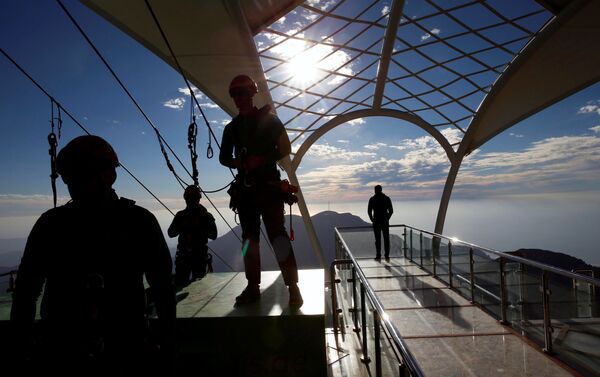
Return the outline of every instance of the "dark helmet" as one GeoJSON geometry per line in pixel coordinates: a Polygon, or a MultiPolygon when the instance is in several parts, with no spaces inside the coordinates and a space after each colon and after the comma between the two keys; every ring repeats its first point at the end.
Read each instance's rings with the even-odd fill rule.
{"type": "Polygon", "coordinates": [[[196,201],[200,200],[201,196],[201,192],[200,188],[194,185],[190,185],[189,187],[188,185],[184,191],[184,195],[183,196],[186,201],[194,200],[196,201]]]}
{"type": "Polygon", "coordinates": [[[239,96],[242,95],[246,95],[251,97],[258,93],[258,89],[257,85],[253,79],[246,75],[239,75],[234,77],[230,84],[229,89],[229,93],[231,97],[239,96]]]}
{"type": "Polygon", "coordinates": [[[72,140],[58,153],[57,160],[57,170],[60,175],[69,177],[76,175],[87,174],[110,168],[115,169],[119,164],[118,157],[110,144],[100,137],[92,135],[86,135],[77,137],[72,140]]]}

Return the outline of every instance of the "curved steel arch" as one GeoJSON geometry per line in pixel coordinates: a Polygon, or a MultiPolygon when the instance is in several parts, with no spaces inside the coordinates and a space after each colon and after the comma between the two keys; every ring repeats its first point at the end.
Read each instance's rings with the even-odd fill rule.
{"type": "Polygon", "coordinates": [[[421,118],[413,114],[392,109],[363,109],[339,115],[333,118],[321,126],[310,135],[302,144],[296,153],[292,161],[292,171],[296,171],[304,155],[313,144],[323,135],[334,128],[344,123],[360,118],[376,116],[385,116],[395,118],[409,122],[421,128],[430,134],[433,138],[437,140],[441,147],[444,149],[451,164],[453,164],[457,158],[456,153],[446,138],[435,128],[421,118]]]}

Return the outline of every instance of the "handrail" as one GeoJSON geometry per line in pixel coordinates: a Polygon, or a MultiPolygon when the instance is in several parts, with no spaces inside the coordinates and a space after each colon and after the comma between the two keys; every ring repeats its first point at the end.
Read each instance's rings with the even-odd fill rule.
{"type": "MultiPolygon", "coordinates": [[[[355,269],[358,278],[365,288],[365,292],[376,311],[380,314],[381,320],[401,354],[404,362],[406,365],[412,376],[424,377],[425,375],[415,358],[409,350],[407,345],[397,329],[388,316],[384,307],[375,294],[374,290],[363,272],[359,267],[355,269]]],[[[334,229],[336,234],[343,245],[348,255],[354,266],[358,266],[358,264],[350,249],[341,235],[338,229],[343,229],[336,227],[334,229]]]]}
{"type": "MultiPolygon", "coordinates": [[[[390,228],[395,227],[403,227],[412,229],[433,236],[433,237],[445,239],[450,241],[454,244],[459,243],[463,245],[475,248],[498,256],[502,258],[523,264],[570,278],[587,282],[596,286],[600,286],[600,279],[597,279],[587,276],[569,271],[556,267],[503,252],[491,249],[460,240],[454,237],[450,237],[413,227],[409,225],[400,224],[398,225],[390,225],[390,228]]],[[[362,226],[358,227],[337,227],[336,230],[368,229],[370,226],[362,226]]]]}
{"type": "Polygon", "coordinates": [[[8,271],[4,273],[0,273],[0,277],[9,276],[17,273],[17,270],[12,270],[8,271]]]}

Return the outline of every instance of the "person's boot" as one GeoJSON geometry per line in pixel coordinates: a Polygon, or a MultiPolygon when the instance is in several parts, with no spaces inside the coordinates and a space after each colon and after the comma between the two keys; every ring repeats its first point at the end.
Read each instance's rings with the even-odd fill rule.
{"type": "Polygon", "coordinates": [[[257,301],[260,297],[260,290],[259,285],[255,284],[248,284],[247,286],[240,295],[236,297],[235,304],[238,305],[243,305],[251,303],[257,301]]]}
{"type": "Polygon", "coordinates": [[[295,307],[299,307],[303,305],[303,299],[299,288],[296,284],[292,284],[288,286],[289,290],[289,305],[295,307]]]}

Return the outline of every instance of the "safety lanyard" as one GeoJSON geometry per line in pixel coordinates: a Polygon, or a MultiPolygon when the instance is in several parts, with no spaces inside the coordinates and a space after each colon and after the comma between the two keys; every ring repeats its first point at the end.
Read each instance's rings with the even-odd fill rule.
{"type": "Polygon", "coordinates": [[[57,157],[58,140],[60,139],[62,127],[61,106],[51,98],[51,118],[50,122],[51,126],[51,131],[48,135],[47,139],[49,144],[49,149],[51,173],[50,175],[51,181],[51,186],[53,194],[53,204],[55,208],[57,204],[57,196],[56,179],[58,178],[57,165],[56,161],[57,157]],[[55,132],[55,119],[57,123],[58,137],[55,132]],[[55,105],[57,109],[57,117],[55,118],[54,113],[54,109],[55,105]]]}

